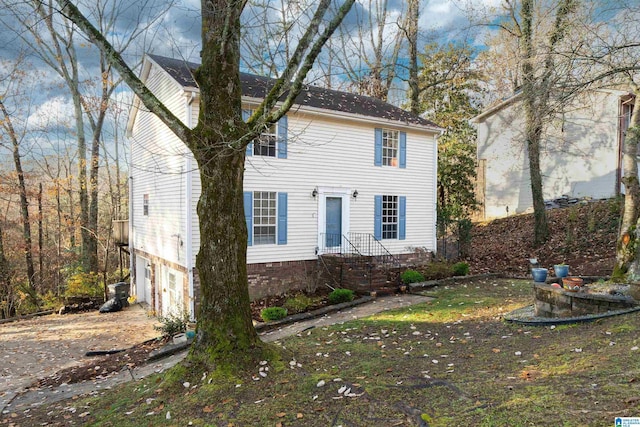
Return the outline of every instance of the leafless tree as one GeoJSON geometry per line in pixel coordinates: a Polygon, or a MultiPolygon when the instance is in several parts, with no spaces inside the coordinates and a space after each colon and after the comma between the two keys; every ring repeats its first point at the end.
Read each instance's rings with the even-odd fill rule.
{"type": "MultiPolygon", "coordinates": [[[[98,198],[98,180],[100,160],[100,144],[104,122],[112,95],[121,81],[113,73],[110,64],[101,52],[93,59],[96,64],[95,68],[81,63],[80,56],[85,53],[80,46],[83,41],[73,25],[56,13],[53,0],[29,0],[22,2],[0,1],[5,11],[0,20],[5,27],[15,32],[18,39],[63,80],[73,102],[77,143],[78,185],[83,264],[86,272],[98,270],[97,250],[98,198]],[[88,69],[89,75],[82,74],[88,69]],[[99,88],[94,94],[94,87],[99,88]]],[[[137,10],[151,9],[156,14],[143,21],[140,14],[135,19],[128,15],[126,35],[116,27],[124,11],[131,12],[130,4],[121,0],[98,0],[90,3],[99,30],[107,34],[117,34],[114,43],[118,52],[125,52],[132,44],[172,3],[166,3],[164,9],[158,10],[151,0],[145,0],[144,4],[136,4],[137,10]]]]}
{"type": "Polygon", "coordinates": [[[0,111],[2,115],[0,122],[0,128],[3,132],[0,136],[0,147],[7,147],[11,152],[18,183],[23,232],[24,252],[27,274],[29,295],[37,306],[35,278],[35,272],[33,260],[33,254],[31,224],[27,187],[21,151],[21,143],[26,133],[26,125],[21,126],[21,130],[16,128],[13,119],[14,115],[10,113],[5,100],[19,98],[19,94],[10,92],[20,86],[20,82],[26,74],[22,67],[27,66],[20,57],[14,62],[9,64],[8,75],[2,77],[5,89],[0,96],[0,111]]]}

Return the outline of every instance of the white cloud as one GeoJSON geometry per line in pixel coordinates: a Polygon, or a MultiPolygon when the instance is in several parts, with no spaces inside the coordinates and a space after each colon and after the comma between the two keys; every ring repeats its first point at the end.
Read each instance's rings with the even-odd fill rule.
{"type": "Polygon", "coordinates": [[[53,127],[67,126],[72,126],[75,124],[74,119],[74,108],[71,100],[61,96],[57,96],[46,100],[41,104],[31,113],[27,119],[28,126],[31,130],[40,131],[53,127]]]}

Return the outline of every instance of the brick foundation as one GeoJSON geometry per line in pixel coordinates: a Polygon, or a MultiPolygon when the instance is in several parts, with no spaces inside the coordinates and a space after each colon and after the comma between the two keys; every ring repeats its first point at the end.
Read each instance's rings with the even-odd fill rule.
{"type": "Polygon", "coordinates": [[[337,254],[326,254],[321,256],[319,263],[320,270],[319,275],[321,282],[326,283],[333,287],[341,287],[350,289],[356,292],[365,294],[373,291],[377,291],[393,289],[399,286],[399,275],[406,267],[397,266],[388,264],[380,264],[373,256],[345,256],[337,254]]]}
{"type": "MultiPolygon", "coordinates": [[[[280,295],[288,291],[298,289],[310,292],[315,292],[319,282],[317,275],[317,260],[305,260],[303,261],[296,261],[278,262],[254,264],[247,264],[250,300],[256,300],[267,296],[280,295]]],[[[200,289],[201,285],[197,269],[194,268],[194,302],[197,314],[200,304],[200,289]]]]}
{"type": "Polygon", "coordinates": [[[318,273],[317,260],[302,260],[300,261],[291,261],[251,264],[247,265],[250,298],[253,300],[272,295],[280,295],[290,290],[304,290],[310,292],[314,292],[318,285],[318,273]]]}

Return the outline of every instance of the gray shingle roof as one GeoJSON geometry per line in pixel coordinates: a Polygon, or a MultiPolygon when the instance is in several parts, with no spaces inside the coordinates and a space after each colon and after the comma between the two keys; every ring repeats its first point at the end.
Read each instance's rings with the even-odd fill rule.
{"type": "MultiPolygon", "coordinates": [[[[371,97],[317,87],[308,85],[304,85],[302,90],[295,101],[295,105],[325,109],[340,112],[383,119],[428,127],[437,128],[436,124],[428,120],[385,102],[371,97]]],[[[150,54],[149,57],[167,72],[183,87],[198,87],[193,77],[193,71],[200,65],[192,62],[150,54]]],[[[243,95],[253,98],[263,98],[275,81],[270,78],[244,73],[240,73],[243,95]]]]}

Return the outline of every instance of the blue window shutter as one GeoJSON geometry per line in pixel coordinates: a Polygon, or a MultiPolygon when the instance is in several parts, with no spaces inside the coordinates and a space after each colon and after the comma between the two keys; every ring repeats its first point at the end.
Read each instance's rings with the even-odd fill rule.
{"type": "Polygon", "coordinates": [[[253,209],[252,206],[253,196],[252,192],[243,192],[244,206],[244,210],[246,223],[248,231],[248,246],[252,246],[253,225],[252,216],[253,209]]]}
{"type": "Polygon", "coordinates": [[[398,219],[399,217],[398,232],[398,240],[405,240],[406,236],[406,196],[399,196],[399,212],[398,219]]]}
{"type": "Polygon", "coordinates": [[[278,141],[278,158],[282,158],[287,159],[287,139],[288,121],[287,116],[283,116],[277,123],[278,141]]]}
{"type": "Polygon", "coordinates": [[[406,168],[406,132],[400,132],[399,135],[399,167],[402,168],[406,168]]]}
{"type": "MultiPolygon", "coordinates": [[[[243,109],[242,112],[242,118],[245,122],[250,118],[251,112],[250,110],[243,109]]],[[[253,144],[252,142],[247,145],[246,150],[246,156],[252,156],[253,152],[253,144]]]]}
{"type": "Polygon", "coordinates": [[[277,244],[282,245],[287,244],[287,198],[288,200],[287,193],[278,193],[278,203],[277,207],[278,213],[278,239],[277,244]]]}
{"type": "Polygon", "coordinates": [[[382,129],[380,128],[375,128],[375,144],[374,161],[374,165],[377,166],[382,166],[382,129]]]}
{"type": "Polygon", "coordinates": [[[375,195],[374,198],[374,237],[380,241],[382,237],[382,195],[375,195]]]}

